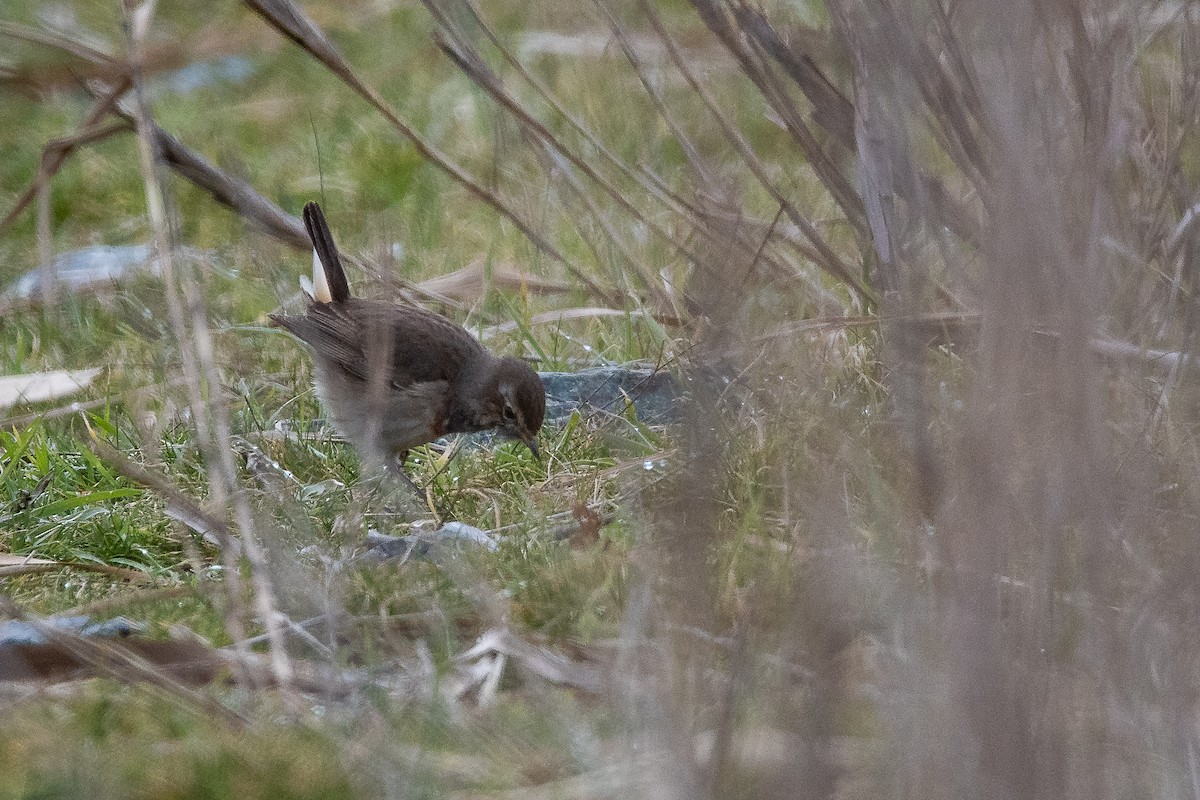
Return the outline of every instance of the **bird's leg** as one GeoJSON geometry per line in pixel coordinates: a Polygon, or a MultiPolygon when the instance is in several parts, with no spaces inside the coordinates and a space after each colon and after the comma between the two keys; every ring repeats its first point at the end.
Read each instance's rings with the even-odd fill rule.
{"type": "Polygon", "coordinates": [[[394,457],[387,459],[386,464],[387,470],[395,476],[402,485],[413,491],[423,506],[433,513],[439,522],[448,518],[446,512],[434,503],[431,492],[415,483],[404,470],[404,466],[409,450],[404,450],[397,453],[394,457]]]}
{"type": "Polygon", "coordinates": [[[419,486],[408,476],[404,470],[404,465],[406,461],[408,453],[407,449],[397,452],[393,457],[385,459],[385,465],[389,473],[396,477],[402,484],[413,491],[418,497],[423,499],[426,496],[424,490],[419,486]]]}

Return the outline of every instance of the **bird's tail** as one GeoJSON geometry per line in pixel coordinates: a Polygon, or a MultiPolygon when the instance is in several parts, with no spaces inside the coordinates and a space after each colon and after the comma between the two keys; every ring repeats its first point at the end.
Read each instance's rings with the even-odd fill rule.
{"type": "Polygon", "coordinates": [[[314,257],[313,264],[313,297],[320,303],[343,302],[351,298],[347,279],[341,265],[336,247],[322,211],[318,203],[309,201],[303,209],[303,219],[313,246],[314,257]]]}

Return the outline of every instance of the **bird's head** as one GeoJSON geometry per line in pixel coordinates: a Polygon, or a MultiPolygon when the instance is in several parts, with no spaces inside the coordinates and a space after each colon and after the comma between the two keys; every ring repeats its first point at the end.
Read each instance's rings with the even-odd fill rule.
{"type": "Polygon", "coordinates": [[[528,447],[535,457],[540,458],[537,435],[542,426],[545,412],[545,388],[539,376],[525,361],[511,357],[498,359],[491,384],[494,391],[490,393],[489,414],[494,420],[492,425],[500,435],[521,441],[528,447]]]}

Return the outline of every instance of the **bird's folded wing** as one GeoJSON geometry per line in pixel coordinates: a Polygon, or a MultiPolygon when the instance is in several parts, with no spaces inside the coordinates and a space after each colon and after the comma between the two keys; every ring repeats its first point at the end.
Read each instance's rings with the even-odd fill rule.
{"type": "Polygon", "coordinates": [[[347,372],[363,381],[368,379],[368,359],[364,350],[364,331],[361,323],[332,304],[313,303],[304,316],[269,315],[273,321],[306,343],[318,354],[336,363],[347,372]]]}
{"type": "Polygon", "coordinates": [[[353,376],[366,380],[386,365],[389,382],[398,388],[426,381],[455,381],[463,367],[485,355],[482,346],[463,328],[436,314],[420,309],[353,298],[344,303],[311,303],[304,316],[271,316],[272,320],[308,344],[317,353],[333,361],[353,376]]]}

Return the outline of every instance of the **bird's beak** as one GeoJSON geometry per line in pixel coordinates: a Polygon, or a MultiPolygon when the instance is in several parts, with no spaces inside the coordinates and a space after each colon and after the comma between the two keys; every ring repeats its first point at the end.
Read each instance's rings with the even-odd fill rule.
{"type": "Polygon", "coordinates": [[[540,453],[536,435],[531,434],[521,439],[521,440],[531,452],[535,458],[540,461],[540,453]]]}

